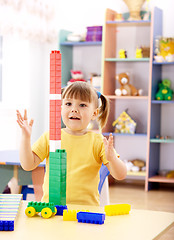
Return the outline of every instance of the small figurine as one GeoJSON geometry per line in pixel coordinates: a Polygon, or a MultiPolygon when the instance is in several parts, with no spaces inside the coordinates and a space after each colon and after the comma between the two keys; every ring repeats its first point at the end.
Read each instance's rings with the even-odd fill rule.
{"type": "Polygon", "coordinates": [[[171,83],[169,79],[165,79],[163,80],[158,85],[158,90],[155,96],[156,100],[168,100],[168,101],[172,100],[173,95],[173,91],[170,87],[171,83]]]}
{"type": "Polygon", "coordinates": [[[119,52],[119,58],[127,58],[127,51],[123,50],[125,49],[120,49],[119,52]]]}
{"type": "Polygon", "coordinates": [[[136,58],[142,58],[142,49],[141,48],[137,48],[136,51],[136,58]]]}

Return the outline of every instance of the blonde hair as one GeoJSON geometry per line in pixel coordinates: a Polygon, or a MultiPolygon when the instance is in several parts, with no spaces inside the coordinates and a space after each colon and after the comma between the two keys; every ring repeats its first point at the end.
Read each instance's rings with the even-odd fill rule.
{"type": "Polygon", "coordinates": [[[99,114],[97,118],[97,122],[98,121],[101,128],[103,128],[106,124],[108,118],[110,107],[109,101],[107,97],[102,94],[100,95],[101,103],[99,107],[98,94],[94,87],[89,83],[78,81],[75,82],[62,89],[61,94],[62,92],[62,99],[67,98],[72,98],[79,99],[83,101],[90,102],[94,102],[96,108],[99,108],[99,114]]]}

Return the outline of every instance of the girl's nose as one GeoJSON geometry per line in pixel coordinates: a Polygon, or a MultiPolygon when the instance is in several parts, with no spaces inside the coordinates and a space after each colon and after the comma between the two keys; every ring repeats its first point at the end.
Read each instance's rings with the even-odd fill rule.
{"type": "Polygon", "coordinates": [[[73,108],[71,111],[75,113],[78,113],[78,110],[73,108]]]}

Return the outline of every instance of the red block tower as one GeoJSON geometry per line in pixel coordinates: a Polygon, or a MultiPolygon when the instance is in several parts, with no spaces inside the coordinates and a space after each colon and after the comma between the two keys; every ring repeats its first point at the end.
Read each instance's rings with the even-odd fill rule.
{"type": "Polygon", "coordinates": [[[66,205],[66,151],[63,149],[61,149],[61,56],[60,51],[52,51],[50,55],[50,134],[49,165],[49,202],[53,202],[56,205],[66,205]]]}
{"type": "Polygon", "coordinates": [[[50,55],[50,122],[50,152],[55,152],[56,149],[61,149],[61,55],[60,51],[52,51],[50,55]]]}

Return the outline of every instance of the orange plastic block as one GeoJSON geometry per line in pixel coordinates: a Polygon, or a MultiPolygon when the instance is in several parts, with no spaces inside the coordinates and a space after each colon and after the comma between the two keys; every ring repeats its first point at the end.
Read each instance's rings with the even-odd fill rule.
{"type": "Polygon", "coordinates": [[[132,207],[128,204],[117,204],[113,205],[106,205],[105,208],[105,212],[107,216],[111,216],[120,215],[129,214],[129,212],[131,208],[132,207]]]}

